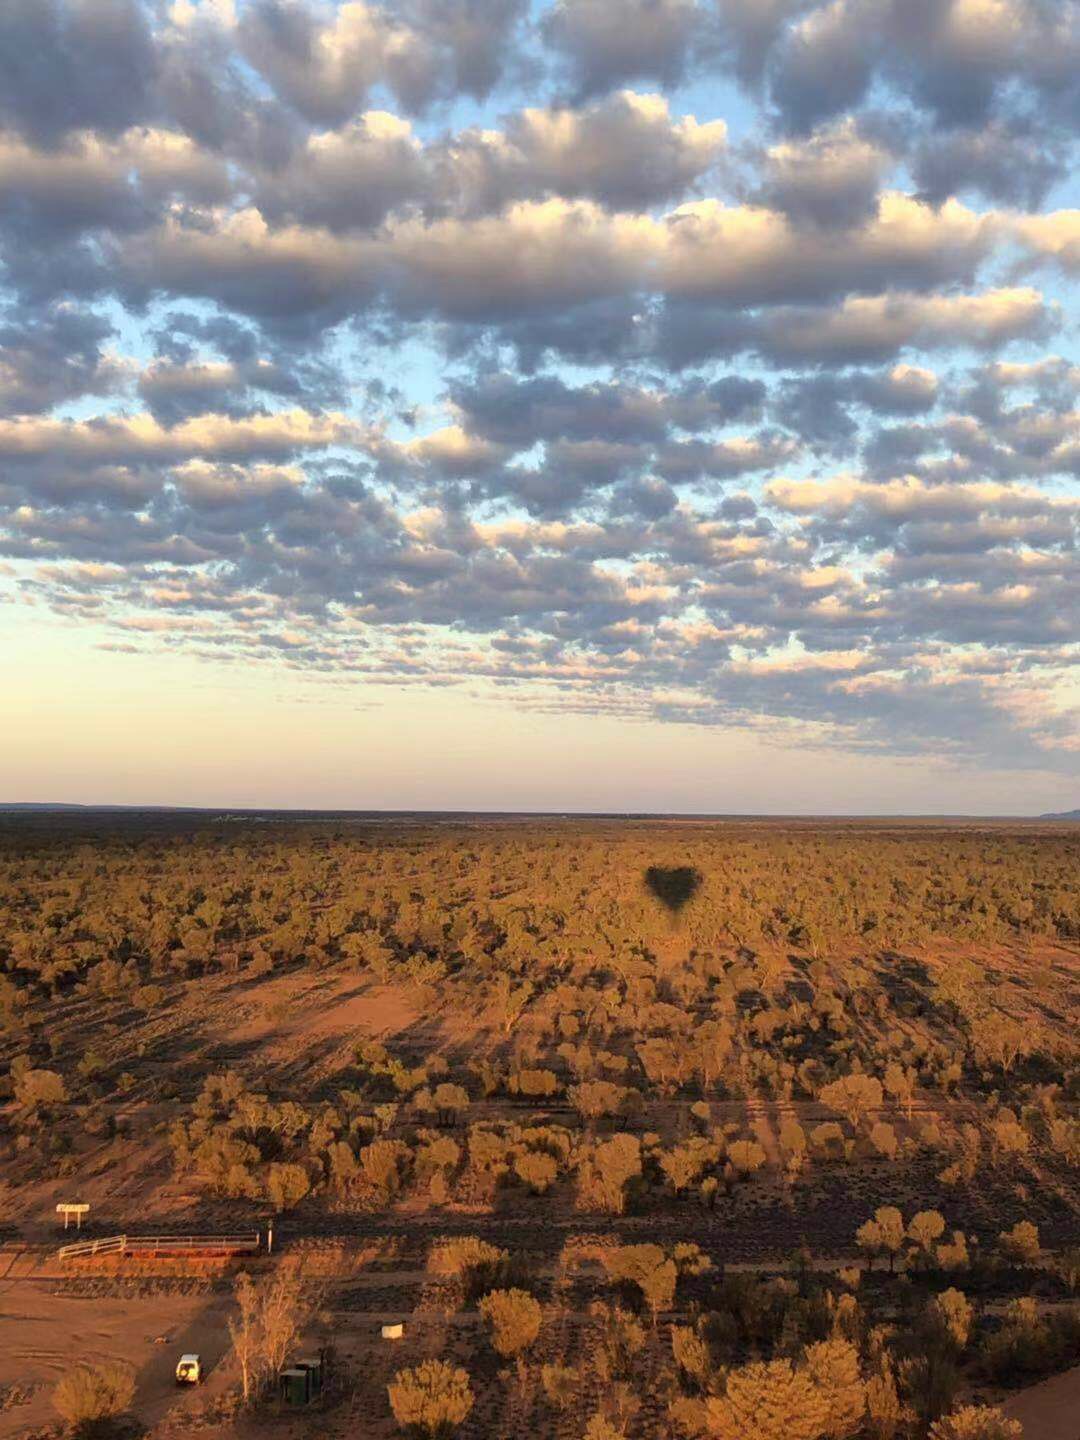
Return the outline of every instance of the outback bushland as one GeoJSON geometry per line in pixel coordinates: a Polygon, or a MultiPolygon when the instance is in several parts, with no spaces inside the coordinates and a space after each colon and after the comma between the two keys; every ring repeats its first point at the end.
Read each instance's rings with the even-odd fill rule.
{"type": "MultiPolygon", "coordinates": [[[[9,823],[0,833],[0,1052],[5,1099],[0,1142],[10,1232],[40,1227],[58,1190],[88,1195],[98,1230],[242,1231],[275,1219],[275,1255],[207,1285],[230,1339],[220,1374],[245,1407],[273,1407],[277,1373],[297,1345],[332,1342],[339,1358],[318,1425],[364,1416],[372,1434],[699,1437],[996,1440],[1017,1433],[1000,1408],[1012,1391],[1075,1363],[1080,1345],[1076,1014],[1080,972],[1080,831],[1066,826],[706,822],[228,823],[162,818],[9,823]],[[406,1320],[406,1338],[387,1346],[369,1316],[393,1312],[406,1320]]],[[[97,1382],[74,1368],[55,1402],[72,1425],[90,1421],[97,1382]]],[[[98,1285],[132,1285],[124,1267],[98,1285]]],[[[97,1418],[131,1405],[127,1390],[97,1418]]]]}

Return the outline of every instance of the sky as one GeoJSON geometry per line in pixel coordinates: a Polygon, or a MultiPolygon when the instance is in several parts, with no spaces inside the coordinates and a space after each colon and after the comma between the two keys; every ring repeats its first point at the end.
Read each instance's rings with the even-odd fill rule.
{"type": "Polygon", "coordinates": [[[0,802],[663,812],[1031,814],[1080,806],[1080,182],[1080,4],[1075,0],[282,0],[3,0],[0,30],[0,802]]]}

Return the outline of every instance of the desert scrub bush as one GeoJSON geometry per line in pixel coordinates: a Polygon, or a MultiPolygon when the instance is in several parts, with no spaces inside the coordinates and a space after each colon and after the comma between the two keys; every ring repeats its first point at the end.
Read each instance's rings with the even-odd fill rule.
{"type": "Polygon", "coordinates": [[[866,1411],[866,1392],[860,1371],[859,1354],[854,1344],[843,1338],[835,1337],[808,1346],[804,1353],[804,1366],[825,1406],[825,1420],[823,1434],[835,1440],[852,1435],[859,1429],[866,1411]]]}
{"type": "Polygon", "coordinates": [[[1040,1258],[1041,1250],[1038,1227],[1029,1221],[1019,1221],[1009,1231],[1001,1232],[998,1237],[998,1246],[1003,1257],[1015,1264],[1024,1266],[1036,1264],[1040,1258]]]}
{"type": "Polygon", "coordinates": [[[399,1371],[388,1387],[389,1402],[398,1425],[408,1432],[438,1440],[451,1435],[470,1413],[473,1403],[473,1395],[468,1373],[441,1360],[428,1360],[413,1368],[399,1371]]]}
{"type": "Polygon", "coordinates": [[[500,1281],[507,1278],[511,1269],[509,1252],[474,1236],[462,1236],[435,1244],[430,1254],[428,1268],[434,1276],[460,1279],[466,1300],[471,1303],[488,1291],[498,1288],[500,1281]]]}
{"type": "Polygon", "coordinates": [[[724,1394],[710,1397],[705,1401],[705,1433],[716,1440],[822,1440],[828,1421],[828,1403],[808,1373],[785,1359],[751,1364],[728,1372],[724,1394]]]}
{"type": "Polygon", "coordinates": [[[517,1358],[533,1345],[539,1335],[542,1321],[541,1305],[531,1294],[519,1289],[493,1290],[480,1301],[479,1312],[491,1329],[491,1343],[498,1354],[509,1359],[517,1358]]]}
{"type": "Polygon", "coordinates": [[[517,1157],[514,1163],[515,1174],[528,1188],[534,1194],[544,1194],[558,1177],[558,1164],[553,1157],[545,1153],[529,1151],[517,1157]]]}
{"type": "Polygon", "coordinates": [[[125,1414],[128,1410],[134,1395],[134,1377],[130,1368],[116,1363],[107,1363],[99,1366],[80,1365],[62,1377],[53,1391],[53,1406],[76,1434],[88,1434],[125,1414]]]}
{"type": "Polygon", "coordinates": [[[1023,1430],[1019,1422],[1009,1419],[997,1408],[984,1406],[967,1406],[959,1409],[935,1422],[929,1431],[929,1440],[1021,1440],[1023,1430]]]}

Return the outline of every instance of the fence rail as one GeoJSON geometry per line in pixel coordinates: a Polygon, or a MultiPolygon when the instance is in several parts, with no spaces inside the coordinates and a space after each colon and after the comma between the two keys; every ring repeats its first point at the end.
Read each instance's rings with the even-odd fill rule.
{"type": "Polygon", "coordinates": [[[220,1255],[254,1251],[260,1249],[261,1237],[259,1232],[245,1235],[120,1235],[71,1243],[60,1248],[57,1255],[61,1261],[109,1254],[150,1253],[157,1255],[188,1254],[220,1255]]]}

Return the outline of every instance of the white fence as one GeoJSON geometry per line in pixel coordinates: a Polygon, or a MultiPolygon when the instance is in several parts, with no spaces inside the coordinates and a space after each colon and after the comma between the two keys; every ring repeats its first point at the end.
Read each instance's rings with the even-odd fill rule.
{"type": "Polygon", "coordinates": [[[177,1236],[120,1235],[71,1243],[60,1248],[57,1255],[61,1261],[103,1255],[150,1251],[159,1255],[204,1253],[213,1254],[248,1252],[258,1250],[261,1243],[260,1232],[246,1235],[197,1235],[177,1236]]]}

